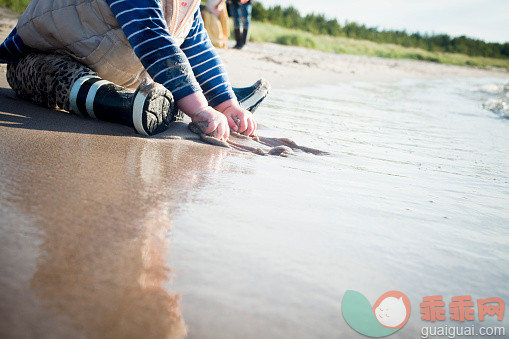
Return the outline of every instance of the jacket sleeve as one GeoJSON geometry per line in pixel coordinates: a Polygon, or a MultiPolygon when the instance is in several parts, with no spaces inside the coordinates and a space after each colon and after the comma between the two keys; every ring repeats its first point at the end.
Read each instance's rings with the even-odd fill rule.
{"type": "Polygon", "coordinates": [[[194,75],[188,59],[184,53],[177,45],[170,34],[158,0],[106,0],[135,53],[153,80],[163,85],[171,91],[175,99],[178,100],[190,94],[202,91],[194,75]]]}
{"type": "Polygon", "coordinates": [[[216,106],[225,101],[235,97],[223,63],[212,44],[204,27],[204,22],[198,9],[195,15],[193,25],[191,30],[181,47],[183,52],[186,54],[196,78],[200,85],[209,103],[212,107],[216,106]]]}
{"type": "Polygon", "coordinates": [[[0,43],[0,63],[10,63],[14,62],[26,53],[27,49],[23,42],[17,33],[17,29],[15,27],[9,35],[1,45],[0,43]]]}

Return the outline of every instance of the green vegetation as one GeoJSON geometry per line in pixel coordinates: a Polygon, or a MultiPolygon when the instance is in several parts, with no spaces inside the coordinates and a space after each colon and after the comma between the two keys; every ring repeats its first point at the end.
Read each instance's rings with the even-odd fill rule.
{"type": "Polygon", "coordinates": [[[275,38],[274,42],[280,44],[285,45],[300,46],[308,48],[316,49],[316,44],[315,40],[309,37],[304,37],[301,35],[292,33],[290,34],[280,35],[275,38]]]}
{"type": "Polygon", "coordinates": [[[20,13],[25,9],[30,2],[30,0],[0,0],[0,5],[1,7],[5,7],[17,12],[20,13]]]}
{"type": "Polygon", "coordinates": [[[509,69],[509,58],[502,59],[498,58],[475,57],[457,53],[432,52],[417,48],[405,47],[394,44],[385,44],[364,40],[360,40],[342,37],[334,37],[327,35],[319,35],[260,22],[253,22],[253,27],[251,40],[258,42],[269,42],[313,48],[325,52],[364,55],[398,59],[407,59],[422,60],[447,64],[460,65],[466,65],[482,67],[499,67],[509,69]]]}
{"type": "MultiPolygon", "coordinates": [[[[323,15],[310,14],[303,17],[294,7],[284,8],[277,6],[266,9],[258,2],[254,2],[253,9],[254,28],[252,34],[252,40],[260,42],[271,42],[286,45],[300,46],[320,50],[326,52],[376,56],[388,58],[423,60],[447,64],[476,66],[483,67],[499,67],[509,69],[509,43],[501,44],[486,43],[482,41],[463,37],[451,38],[446,35],[429,36],[416,33],[409,35],[403,31],[382,31],[354,23],[348,23],[342,27],[335,19],[329,20],[323,15]]],[[[19,13],[25,9],[30,0],[0,0],[0,6],[9,8],[19,13]]]]}
{"type": "Polygon", "coordinates": [[[393,31],[381,30],[352,22],[347,22],[344,26],[340,25],[336,19],[328,19],[322,14],[309,14],[303,17],[295,7],[284,8],[277,6],[266,8],[259,2],[255,2],[253,6],[253,20],[311,33],[315,35],[325,35],[333,37],[340,37],[371,41],[386,44],[391,44],[420,49],[435,53],[459,53],[474,57],[483,57],[509,59],[509,43],[502,44],[496,43],[487,43],[483,41],[469,38],[464,36],[452,38],[445,34],[435,35],[422,34],[418,33],[409,34],[404,31],[393,31]]]}

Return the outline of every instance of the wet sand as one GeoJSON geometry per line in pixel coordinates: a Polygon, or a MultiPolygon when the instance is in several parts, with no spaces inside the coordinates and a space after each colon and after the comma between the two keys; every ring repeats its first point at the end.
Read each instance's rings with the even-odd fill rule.
{"type": "Polygon", "coordinates": [[[2,109],[0,127],[2,142],[0,149],[0,301],[0,332],[4,338],[72,338],[76,337],[105,338],[145,337],[162,338],[171,333],[174,338],[186,332],[178,306],[178,297],[164,288],[173,273],[166,265],[167,238],[176,202],[184,202],[192,189],[203,183],[202,175],[215,170],[215,159],[225,156],[225,150],[193,142],[138,138],[128,129],[81,120],[56,111],[42,109],[29,103],[21,102],[1,90],[2,109]]]}
{"type": "MultiPolygon", "coordinates": [[[[180,211],[181,204],[193,199],[203,185],[212,185],[207,178],[212,174],[224,171],[222,161],[236,151],[204,144],[181,123],[174,125],[167,133],[151,138],[142,138],[126,127],[79,118],[59,111],[41,108],[31,103],[17,99],[5,80],[5,65],[0,65],[0,336],[7,338],[112,338],[143,337],[147,338],[182,337],[187,331],[180,309],[178,291],[172,290],[171,244],[169,240],[175,215],[181,213],[190,217],[200,211],[180,211]]],[[[247,85],[263,75],[275,88],[358,80],[395,80],[404,78],[463,77],[507,77],[507,72],[439,65],[429,63],[327,54],[303,49],[266,44],[251,44],[246,51],[220,51],[235,85],[247,85]]],[[[2,12],[0,26],[2,38],[11,30],[15,18],[2,12]]],[[[219,225],[225,221],[224,215],[218,215],[211,223],[219,225]]]]}

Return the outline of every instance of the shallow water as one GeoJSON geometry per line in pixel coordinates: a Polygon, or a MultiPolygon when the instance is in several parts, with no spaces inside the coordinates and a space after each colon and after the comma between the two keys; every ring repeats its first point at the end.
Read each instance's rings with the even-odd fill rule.
{"type": "MultiPolygon", "coordinates": [[[[506,84],[495,79],[457,79],[348,84],[274,91],[256,114],[262,137],[290,137],[300,144],[330,152],[326,157],[303,153],[288,157],[264,156],[200,144],[195,141],[175,142],[164,137],[137,138],[129,128],[68,116],[15,99],[11,91],[1,88],[0,130],[0,326],[0,336],[27,338],[73,338],[178,337],[187,327],[190,338],[333,338],[356,337],[341,315],[341,300],[346,290],[357,290],[373,302],[387,290],[400,290],[410,298],[412,311],[408,324],[391,338],[419,337],[421,325],[419,304],[424,296],[441,294],[447,302],[452,296],[469,295],[476,298],[499,297],[509,300],[509,213],[507,205],[509,189],[509,119],[499,112],[482,109],[486,101],[506,95],[494,89],[506,84]]],[[[496,320],[484,324],[501,325],[496,320]]]]}
{"type": "Polygon", "coordinates": [[[182,310],[191,338],[279,338],[328,338],[354,335],[341,316],[340,300],[348,288],[363,293],[372,303],[387,290],[400,290],[410,297],[413,308],[409,323],[395,337],[417,337],[421,326],[419,304],[424,296],[440,294],[446,300],[459,295],[472,295],[473,299],[497,296],[509,301],[509,210],[507,206],[509,189],[509,121],[481,107],[493,94],[483,91],[483,86],[501,82],[489,79],[452,79],[448,80],[405,81],[394,83],[362,83],[273,91],[266,105],[256,113],[260,126],[259,134],[265,136],[287,136],[302,144],[330,152],[330,156],[297,155],[286,159],[252,156],[236,152],[223,159],[217,172],[209,175],[206,184],[193,194],[193,198],[180,206],[174,220],[169,265],[177,271],[173,288],[182,295],[182,310]]]}

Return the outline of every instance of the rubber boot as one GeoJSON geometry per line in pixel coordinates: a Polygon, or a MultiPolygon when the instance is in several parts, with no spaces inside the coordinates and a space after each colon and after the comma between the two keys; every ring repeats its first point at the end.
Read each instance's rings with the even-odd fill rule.
{"type": "Polygon", "coordinates": [[[242,40],[242,34],[240,28],[234,28],[234,32],[236,43],[236,45],[232,48],[236,49],[240,49],[243,47],[242,40]]]}
{"type": "Polygon", "coordinates": [[[242,47],[240,48],[243,48],[246,44],[249,38],[250,28],[248,27],[244,27],[243,30],[241,40],[242,47]]]}
{"type": "Polygon", "coordinates": [[[260,79],[251,86],[242,88],[233,88],[234,93],[241,107],[253,113],[254,113],[261,103],[266,97],[270,91],[271,87],[268,81],[264,79],[260,79]]]}
{"type": "Polygon", "coordinates": [[[95,76],[85,76],[76,80],[71,88],[69,100],[71,111],[79,115],[133,127],[139,134],[148,136],[162,132],[167,129],[170,123],[176,120],[179,114],[170,91],[160,84],[153,82],[149,84],[145,81],[134,92],[130,90],[95,76]]]}

